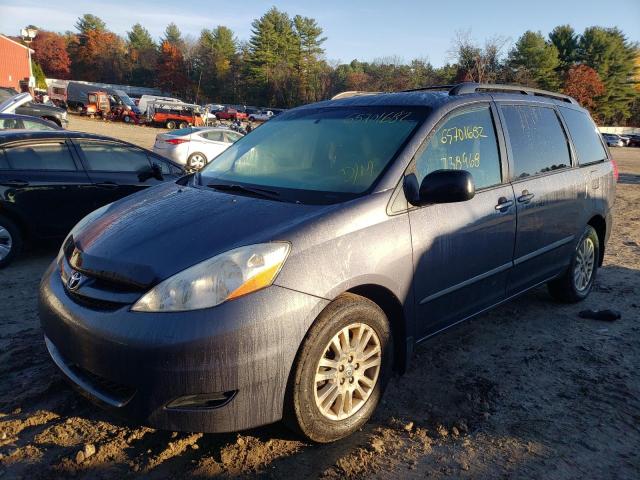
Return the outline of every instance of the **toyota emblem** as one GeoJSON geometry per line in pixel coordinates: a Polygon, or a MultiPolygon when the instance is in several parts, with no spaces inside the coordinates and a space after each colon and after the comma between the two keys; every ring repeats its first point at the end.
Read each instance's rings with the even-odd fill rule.
{"type": "Polygon", "coordinates": [[[82,273],[75,271],[68,280],[67,283],[67,287],[69,290],[73,290],[77,289],[80,284],[82,277],[82,273]]]}

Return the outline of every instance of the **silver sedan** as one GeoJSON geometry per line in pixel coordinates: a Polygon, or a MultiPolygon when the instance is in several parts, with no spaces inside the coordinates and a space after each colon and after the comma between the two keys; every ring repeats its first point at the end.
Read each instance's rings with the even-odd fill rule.
{"type": "Polygon", "coordinates": [[[175,161],[189,170],[199,170],[225,150],[243,135],[227,128],[213,127],[188,127],[182,129],[171,131],[157,135],[153,148],[154,152],[175,161]]]}

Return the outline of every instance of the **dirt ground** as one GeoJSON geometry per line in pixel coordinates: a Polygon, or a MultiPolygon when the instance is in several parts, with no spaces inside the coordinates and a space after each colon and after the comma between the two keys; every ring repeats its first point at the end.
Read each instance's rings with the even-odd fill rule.
{"type": "Polygon", "coordinates": [[[109,136],[130,142],[148,149],[152,149],[157,134],[169,131],[166,129],[149,126],[140,126],[129,124],[122,122],[113,122],[96,119],[92,119],[69,113],[68,118],[69,122],[68,129],[109,136]]]}
{"type": "MultiPolygon", "coordinates": [[[[307,444],[278,424],[235,434],[176,433],[120,423],[76,394],[62,379],[46,353],[38,321],[36,293],[40,276],[57,251],[56,245],[31,252],[0,273],[0,478],[132,478],[206,478],[214,476],[259,476],[267,478],[427,478],[440,479],[476,478],[579,479],[638,478],[640,468],[640,185],[640,149],[614,149],[621,173],[616,203],[615,226],[593,294],[583,304],[564,306],[553,302],[542,287],[509,304],[459,326],[420,345],[406,375],[393,379],[375,416],[363,430],[343,441],[323,446],[307,444]],[[623,314],[621,320],[610,322],[580,319],[577,312],[586,308],[615,308],[623,314]]],[[[158,129],[109,124],[72,117],[71,128],[99,131],[149,147],[158,129]]]]}

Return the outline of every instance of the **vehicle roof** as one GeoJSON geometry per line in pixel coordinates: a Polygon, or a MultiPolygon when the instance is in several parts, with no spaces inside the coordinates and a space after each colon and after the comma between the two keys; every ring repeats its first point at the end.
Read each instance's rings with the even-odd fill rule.
{"type": "Polygon", "coordinates": [[[8,143],[13,141],[46,139],[55,138],[82,138],[117,141],[123,143],[130,143],[124,141],[102,135],[66,130],[53,130],[49,131],[39,130],[4,130],[0,132],[0,144],[8,143]]]}
{"type": "Polygon", "coordinates": [[[332,99],[299,107],[297,109],[324,107],[353,106],[388,106],[427,107],[436,108],[448,103],[463,100],[514,100],[520,102],[527,102],[546,103],[571,107],[582,110],[575,100],[570,97],[560,94],[521,86],[478,84],[466,82],[461,84],[431,87],[407,91],[395,92],[346,92],[337,96],[332,99]]]}

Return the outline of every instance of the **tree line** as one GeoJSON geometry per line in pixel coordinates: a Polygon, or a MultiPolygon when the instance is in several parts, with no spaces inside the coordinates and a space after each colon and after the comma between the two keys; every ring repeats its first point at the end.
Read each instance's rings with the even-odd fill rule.
{"type": "Polygon", "coordinates": [[[109,30],[103,20],[93,14],[84,14],[75,24],[76,31],[62,34],[40,30],[33,42],[35,68],[48,77],[156,87],[191,101],[247,104],[289,107],[325,99],[343,90],[392,91],[465,81],[518,84],[562,92],[571,95],[592,112],[599,122],[610,124],[640,124],[639,49],[619,28],[589,27],[579,34],[569,25],[558,26],[548,36],[532,31],[524,32],[508,51],[506,38],[493,38],[480,45],[467,34],[458,34],[452,43],[451,61],[442,67],[435,67],[425,59],[416,59],[406,62],[398,57],[381,58],[371,62],[352,61],[343,65],[325,60],[323,30],[313,18],[290,15],[274,7],[253,22],[249,41],[242,41],[225,25],[203,30],[198,38],[183,35],[176,24],[170,23],[157,43],[147,29],[137,22],[123,38],[109,30]]]}

